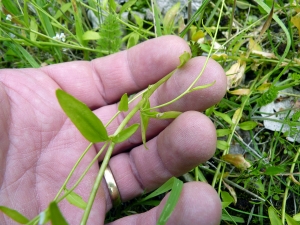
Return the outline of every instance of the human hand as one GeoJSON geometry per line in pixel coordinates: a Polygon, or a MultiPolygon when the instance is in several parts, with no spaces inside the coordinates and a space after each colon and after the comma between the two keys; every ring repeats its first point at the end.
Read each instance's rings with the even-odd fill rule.
{"type": "MultiPolygon", "coordinates": [[[[81,61],[52,65],[38,69],[0,70],[0,97],[1,101],[0,116],[0,204],[14,209],[31,219],[47,208],[88,143],[66,116],[59,105],[54,92],[58,89],[62,89],[87,104],[105,125],[118,110],[117,102],[124,93],[135,93],[155,82],[176,68],[179,63],[179,56],[185,51],[190,51],[185,41],[175,36],[164,36],[143,43],[126,51],[88,62],[81,61]]],[[[109,164],[116,180],[122,200],[127,201],[141,194],[145,191],[150,191],[158,187],[173,176],[180,176],[211,157],[214,153],[216,146],[216,135],[214,125],[206,116],[193,110],[202,111],[218,102],[223,96],[226,90],[226,78],[222,68],[215,62],[210,60],[198,85],[206,84],[216,81],[214,85],[208,88],[190,93],[172,104],[161,109],[165,111],[170,110],[185,111],[176,120],[150,120],[147,132],[149,150],[145,150],[141,142],[141,136],[138,131],[127,141],[117,145],[109,164]]],[[[199,182],[185,183],[178,203],[167,224],[219,224],[221,211],[220,201],[216,192],[207,184],[199,182]]],[[[200,72],[205,60],[204,56],[191,59],[151,96],[151,105],[161,104],[176,97],[186,89],[200,72]]],[[[90,224],[103,224],[106,213],[112,206],[106,183],[103,181],[96,197],[88,222],[90,224]]],[[[110,225],[127,224],[155,224],[166,201],[166,196],[160,205],[145,213],[126,217],[115,221],[110,225]]],[[[75,191],[86,200],[87,200],[100,167],[96,162],[75,191]]],[[[84,211],[71,205],[65,200],[58,204],[69,224],[78,224],[84,211]]],[[[101,146],[99,142],[87,154],[70,180],[70,184],[74,184],[88,164],[94,157],[101,146]]],[[[121,113],[118,118],[108,126],[108,131],[111,135],[125,116],[121,113]]],[[[0,223],[14,224],[11,220],[0,212],[0,223]]],[[[129,123],[137,123],[139,117],[135,116],[129,123]]]]}

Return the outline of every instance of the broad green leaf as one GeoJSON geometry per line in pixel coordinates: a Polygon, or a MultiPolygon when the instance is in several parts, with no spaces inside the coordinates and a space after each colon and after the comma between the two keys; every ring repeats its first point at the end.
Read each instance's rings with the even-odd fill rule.
{"type": "Polygon", "coordinates": [[[139,124],[134,124],[132,125],[127,128],[126,128],[119,133],[118,135],[114,136],[112,140],[114,143],[118,143],[122,142],[126,140],[130,137],[136,132],[139,127],[139,124]]]}
{"type": "Polygon", "coordinates": [[[234,198],[227,192],[226,191],[222,191],[221,193],[222,201],[222,207],[223,209],[230,205],[230,204],[234,202],[234,198]]]}
{"type": "Polygon", "coordinates": [[[239,127],[243,130],[250,130],[254,129],[257,125],[257,122],[253,121],[245,121],[247,122],[243,122],[239,124],[239,127]]]}
{"type": "Polygon", "coordinates": [[[217,134],[217,137],[222,137],[227,135],[231,133],[231,130],[229,129],[218,129],[216,130],[217,134]]]}
{"type": "Polygon", "coordinates": [[[225,141],[221,140],[217,140],[217,148],[221,150],[225,150],[229,148],[229,144],[225,141]]]}
{"type": "Polygon", "coordinates": [[[55,92],[60,105],[66,114],[74,124],[83,136],[89,141],[94,143],[106,141],[109,138],[106,130],[103,124],[100,120],[86,105],[69,94],[59,89],[55,92]]]}
{"type": "Polygon", "coordinates": [[[17,211],[4,206],[0,206],[0,211],[1,211],[9,217],[15,221],[21,224],[25,224],[29,222],[29,219],[28,219],[20,213],[17,211]]]}
{"type": "Polygon", "coordinates": [[[143,28],[144,21],[137,13],[131,12],[131,14],[134,18],[135,21],[139,28],[143,28]]]}
{"type": "Polygon", "coordinates": [[[300,221],[300,213],[298,213],[294,215],[293,218],[295,221],[300,221]]]}
{"type": "Polygon", "coordinates": [[[285,168],[284,167],[276,166],[271,166],[267,168],[265,172],[266,175],[276,175],[284,172],[285,170],[285,168]]]}
{"type": "Polygon", "coordinates": [[[174,5],[167,11],[165,16],[163,20],[163,24],[164,32],[165,35],[171,34],[172,32],[173,27],[176,15],[177,15],[180,8],[180,2],[179,2],[174,5]]]}
{"type": "Polygon", "coordinates": [[[161,186],[150,194],[145,197],[139,201],[142,202],[155,197],[164,193],[170,190],[171,190],[172,187],[174,183],[176,178],[174,177],[172,177],[161,186]]]}
{"type": "MultiPolygon", "coordinates": [[[[87,203],[83,200],[81,196],[76,193],[72,191],[72,192],[69,193],[66,197],[67,201],[71,204],[79,208],[84,209],[86,208],[87,203]]],[[[68,189],[65,189],[66,192],[68,192],[68,189]]]]}
{"type": "Polygon", "coordinates": [[[139,38],[139,34],[133,32],[133,33],[130,34],[127,44],[127,49],[128,49],[136,45],[137,45],[139,38]]]}
{"type": "Polygon", "coordinates": [[[100,35],[99,32],[94,32],[96,31],[88,30],[90,31],[86,31],[82,36],[82,39],[85,40],[96,40],[100,39],[100,35]]]}
{"type": "Polygon", "coordinates": [[[118,108],[119,111],[127,111],[128,109],[128,96],[126,92],[121,98],[118,108]]]}
{"type": "Polygon", "coordinates": [[[180,60],[180,64],[176,67],[179,68],[183,67],[186,63],[191,57],[191,54],[185,51],[182,55],[181,54],[179,58],[180,60]]]}
{"type": "Polygon", "coordinates": [[[65,219],[61,213],[58,207],[56,202],[51,202],[49,206],[50,216],[52,224],[53,225],[68,225],[67,221],[65,219]]]}
{"type": "MultiPolygon", "coordinates": [[[[34,17],[30,17],[30,29],[33,31],[38,32],[38,25],[34,17]]],[[[30,32],[30,40],[35,42],[37,38],[37,34],[33,32],[30,32]]]]}
{"type": "Polygon", "coordinates": [[[167,111],[169,112],[157,113],[155,117],[155,118],[160,119],[172,119],[177,118],[181,113],[182,115],[182,112],[176,111],[167,111]]]}
{"type": "Polygon", "coordinates": [[[227,114],[216,111],[214,111],[214,114],[219,117],[226,121],[227,123],[232,124],[232,120],[231,119],[227,114]]]}
{"type": "Polygon", "coordinates": [[[171,215],[180,197],[181,192],[183,187],[183,182],[180,180],[176,178],[173,184],[172,189],[168,198],[162,211],[157,223],[157,225],[165,225],[171,215]]]}
{"type": "Polygon", "coordinates": [[[292,218],[292,217],[287,214],[285,214],[285,217],[288,225],[299,225],[300,223],[292,218]]]}
{"type": "Polygon", "coordinates": [[[268,209],[268,213],[271,224],[272,225],[282,225],[281,219],[278,216],[275,210],[271,205],[268,209]]]}

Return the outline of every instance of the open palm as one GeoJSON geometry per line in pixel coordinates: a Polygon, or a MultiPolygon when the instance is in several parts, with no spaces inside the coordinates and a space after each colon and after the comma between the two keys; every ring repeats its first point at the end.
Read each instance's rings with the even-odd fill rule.
{"type": "MultiPolygon", "coordinates": [[[[0,204],[17,210],[30,219],[42,212],[54,198],[73,166],[87,146],[88,143],[66,116],[60,107],[55,96],[56,89],[62,89],[79,99],[89,106],[105,125],[117,111],[117,102],[124,93],[135,93],[155,82],[176,68],[179,63],[179,56],[185,51],[190,51],[185,41],[173,36],[166,36],[145,42],[129,50],[89,62],[79,61],[48,66],[40,69],[0,70],[0,204]]],[[[210,61],[198,85],[217,81],[212,87],[199,91],[195,91],[161,110],[178,110],[186,112],[174,120],[150,120],[148,135],[147,152],[141,144],[141,137],[138,132],[127,141],[116,146],[110,165],[124,202],[146,191],[150,191],[158,187],[171,177],[181,175],[213,156],[216,144],[216,138],[214,126],[209,119],[197,111],[202,111],[219,101],[226,91],[226,79],[222,69],[215,61],[210,61]]],[[[218,224],[220,217],[220,203],[217,195],[209,185],[198,182],[192,182],[185,185],[179,202],[173,214],[169,221],[170,224],[218,224]]],[[[205,58],[200,57],[191,60],[154,93],[150,100],[152,105],[161,104],[176,97],[190,85],[203,66],[205,58]]],[[[102,182],[90,215],[89,224],[103,224],[106,213],[112,206],[105,182],[102,182]]],[[[114,224],[155,224],[163,207],[165,198],[160,205],[143,214],[126,217],[112,223],[114,224]]],[[[87,201],[95,178],[99,170],[99,166],[96,162],[75,191],[87,201]]],[[[71,205],[65,200],[58,205],[69,224],[78,224],[84,211],[71,205]]],[[[101,143],[93,146],[81,163],[67,187],[73,185],[101,146],[101,143]]],[[[125,115],[121,114],[108,128],[108,133],[113,133],[125,115]]],[[[14,224],[12,220],[0,213],[0,223],[14,224]]],[[[130,123],[138,123],[138,116],[135,116],[130,123]]]]}

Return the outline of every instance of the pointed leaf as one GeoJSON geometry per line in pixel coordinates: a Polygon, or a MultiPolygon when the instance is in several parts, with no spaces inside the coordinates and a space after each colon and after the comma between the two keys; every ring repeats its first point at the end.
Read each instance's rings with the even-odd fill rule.
{"type": "Polygon", "coordinates": [[[173,33],[172,32],[173,27],[175,19],[175,18],[180,8],[180,2],[178,2],[174,5],[167,11],[165,16],[163,20],[163,26],[165,35],[173,33]]]}
{"type": "Polygon", "coordinates": [[[171,215],[180,197],[181,192],[183,187],[183,182],[180,180],[176,178],[175,177],[174,185],[173,183],[172,189],[168,198],[162,211],[158,221],[157,224],[158,225],[165,225],[171,215]]]}
{"type": "Polygon", "coordinates": [[[160,119],[172,119],[177,118],[181,113],[182,115],[182,112],[176,111],[167,111],[169,112],[157,113],[155,117],[155,118],[160,119]]]}
{"type": "Polygon", "coordinates": [[[286,219],[288,225],[299,225],[300,223],[292,218],[292,217],[287,214],[285,215],[286,219]]]}
{"type": "Polygon", "coordinates": [[[60,105],[66,114],[70,119],[85,138],[89,141],[95,143],[105,141],[109,138],[106,130],[103,124],[97,116],[83,103],[67,93],[59,89],[55,92],[60,105]]]}
{"type": "Polygon", "coordinates": [[[271,205],[268,209],[269,218],[271,223],[271,225],[282,225],[282,223],[275,210],[271,205]]]}
{"type": "Polygon", "coordinates": [[[214,111],[214,114],[219,117],[220,117],[228,123],[231,124],[233,123],[231,119],[227,114],[216,111],[214,111]]]}
{"type": "Polygon", "coordinates": [[[257,125],[257,122],[253,121],[246,121],[241,123],[240,122],[239,127],[243,130],[250,130],[254,129],[257,125]]]}
{"type": "Polygon", "coordinates": [[[115,143],[119,143],[124,141],[131,137],[137,130],[139,128],[139,124],[134,124],[132,125],[127,128],[126,128],[119,133],[119,134],[114,137],[113,137],[112,141],[115,143]]]}
{"type": "Polygon", "coordinates": [[[17,211],[4,206],[0,206],[0,211],[1,211],[9,217],[15,221],[21,224],[25,224],[29,222],[29,219],[28,219],[20,213],[17,211]]]}
{"type": "Polygon", "coordinates": [[[118,108],[119,111],[127,111],[128,109],[128,96],[126,92],[121,98],[118,108]]]}
{"type": "Polygon", "coordinates": [[[58,207],[56,202],[51,202],[49,207],[51,220],[52,224],[53,225],[68,225],[67,221],[65,219],[61,213],[58,207]]]}
{"type": "Polygon", "coordinates": [[[266,175],[276,175],[284,172],[285,170],[285,168],[281,166],[271,166],[267,168],[265,172],[266,175]]]}
{"type": "Polygon", "coordinates": [[[231,133],[231,130],[229,129],[218,129],[216,130],[217,134],[217,137],[222,137],[227,135],[231,133]]]}
{"type": "Polygon", "coordinates": [[[213,82],[205,85],[197,86],[191,89],[189,92],[193,92],[194,91],[204,89],[212,86],[216,83],[215,82],[214,80],[213,82]]]}
{"type": "Polygon", "coordinates": [[[143,113],[140,114],[141,120],[141,125],[142,141],[144,146],[148,151],[148,147],[146,145],[146,132],[148,125],[149,121],[149,117],[144,115],[143,113]]]}
{"type": "Polygon", "coordinates": [[[179,68],[180,68],[185,65],[187,61],[191,58],[191,54],[185,51],[179,58],[180,60],[180,64],[176,67],[179,68]]]}
{"type": "MultiPolygon", "coordinates": [[[[67,201],[71,204],[79,208],[84,209],[86,208],[87,203],[83,200],[81,196],[76,193],[72,191],[66,196],[67,201]]],[[[65,189],[66,192],[68,192],[68,189],[65,189]]]]}
{"type": "Polygon", "coordinates": [[[229,148],[229,144],[225,141],[221,140],[217,140],[217,148],[221,150],[227,150],[229,148]]]}
{"type": "Polygon", "coordinates": [[[170,190],[172,187],[174,183],[176,178],[174,177],[171,178],[167,181],[160,187],[156,190],[152,192],[152,193],[148,195],[144,198],[139,201],[145,201],[149,199],[153,198],[166,192],[170,190]]]}

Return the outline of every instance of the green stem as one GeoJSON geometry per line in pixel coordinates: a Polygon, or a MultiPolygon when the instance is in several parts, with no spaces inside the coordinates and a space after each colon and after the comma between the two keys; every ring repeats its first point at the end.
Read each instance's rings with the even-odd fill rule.
{"type": "Polygon", "coordinates": [[[67,183],[70,179],[78,165],[81,161],[85,155],[86,154],[93,144],[92,142],[91,142],[80,157],[75,164],[72,169],[62,186],[58,192],[54,199],[55,202],[61,193],[65,188],[67,183]]]}
{"type": "Polygon", "coordinates": [[[63,196],[56,201],[58,202],[62,201],[65,197],[77,187],[88,171],[91,167],[98,159],[101,154],[102,154],[108,143],[109,142],[106,142],[97,154],[89,164],[85,170],[81,175],[74,185],[72,186],[74,187],[70,188],[67,192],[65,192],[63,196]]]}
{"type": "MultiPolygon", "coordinates": [[[[182,93],[178,96],[172,100],[163,104],[150,108],[149,110],[160,108],[171,104],[176,101],[183,97],[185,95],[189,93],[190,91],[194,86],[198,80],[199,80],[203,73],[206,68],[206,67],[211,55],[212,55],[213,49],[214,44],[217,38],[218,30],[221,18],[221,13],[218,19],[216,30],[214,35],[212,44],[209,52],[205,62],[198,76],[197,77],[187,89],[182,93]]],[[[222,12],[223,11],[224,3],[225,5],[224,0],[222,2],[222,3],[220,11],[222,12]]]]}
{"type": "MultiPolygon", "coordinates": [[[[90,195],[88,200],[87,205],[85,210],[81,221],[81,225],[85,225],[87,222],[88,218],[98,190],[104,175],[104,172],[107,166],[111,156],[114,149],[115,143],[111,142],[106,153],[102,163],[96,179],[90,195]]],[[[117,135],[125,126],[134,115],[140,108],[140,107],[144,101],[145,100],[141,100],[127,115],[114,133],[114,135],[117,135]]]]}
{"type": "MultiPolygon", "coordinates": [[[[289,189],[291,181],[291,179],[288,179],[287,184],[286,186],[283,200],[281,214],[282,212],[282,224],[285,224],[285,215],[286,203],[288,196],[289,189]]],[[[290,173],[291,175],[289,176],[292,176],[294,171],[295,165],[296,161],[297,162],[300,152],[300,148],[299,148],[294,158],[293,163],[291,166],[290,173]]]]}

